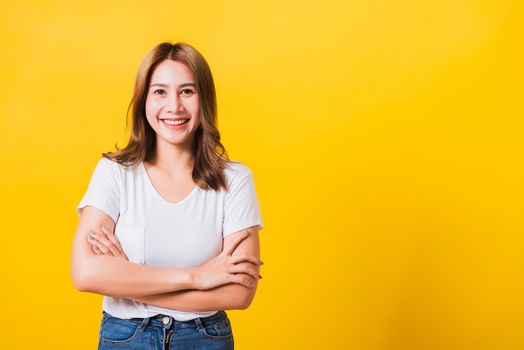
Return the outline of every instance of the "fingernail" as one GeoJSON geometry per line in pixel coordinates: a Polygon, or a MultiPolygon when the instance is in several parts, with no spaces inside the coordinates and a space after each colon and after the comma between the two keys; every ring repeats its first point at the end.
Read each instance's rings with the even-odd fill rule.
{"type": "Polygon", "coordinates": [[[102,229],[104,229],[106,231],[108,231],[108,227],[104,224],[102,225],[102,229]]]}

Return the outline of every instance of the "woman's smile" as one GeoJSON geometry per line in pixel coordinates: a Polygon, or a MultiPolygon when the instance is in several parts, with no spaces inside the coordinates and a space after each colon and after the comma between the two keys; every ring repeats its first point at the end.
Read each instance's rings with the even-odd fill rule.
{"type": "Polygon", "coordinates": [[[179,130],[185,128],[189,122],[190,118],[163,118],[165,119],[160,119],[160,120],[165,127],[175,130],[179,130]]]}

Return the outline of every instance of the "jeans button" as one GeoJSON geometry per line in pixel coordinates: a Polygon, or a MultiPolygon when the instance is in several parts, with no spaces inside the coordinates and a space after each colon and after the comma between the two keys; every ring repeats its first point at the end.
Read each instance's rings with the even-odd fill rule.
{"type": "Polygon", "coordinates": [[[162,318],[162,321],[166,326],[169,322],[169,317],[166,316],[162,318]]]}

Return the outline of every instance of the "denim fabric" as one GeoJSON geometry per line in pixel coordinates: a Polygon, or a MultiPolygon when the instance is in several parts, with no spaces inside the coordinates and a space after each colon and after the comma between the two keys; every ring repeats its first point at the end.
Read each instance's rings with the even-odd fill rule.
{"type": "Polygon", "coordinates": [[[203,318],[198,318],[188,321],[178,321],[169,316],[159,315],[148,318],[121,319],[113,316],[104,311],[102,318],[99,339],[99,345],[98,349],[103,350],[117,349],[158,350],[176,349],[181,350],[185,349],[198,350],[229,350],[234,349],[234,342],[231,325],[226,313],[222,310],[211,316],[203,318]]]}

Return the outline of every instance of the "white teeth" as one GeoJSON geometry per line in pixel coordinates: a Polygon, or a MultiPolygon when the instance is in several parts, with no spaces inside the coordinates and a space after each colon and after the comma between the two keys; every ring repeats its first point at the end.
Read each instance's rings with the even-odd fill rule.
{"type": "Polygon", "coordinates": [[[189,119],[174,120],[164,119],[163,122],[169,125],[179,125],[184,123],[188,121],[189,119]]]}

